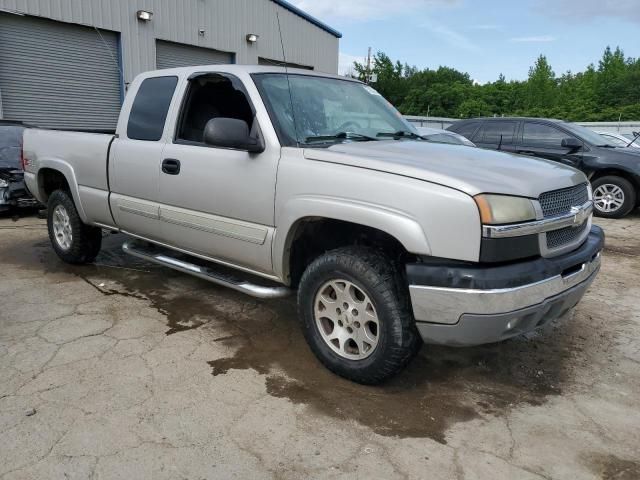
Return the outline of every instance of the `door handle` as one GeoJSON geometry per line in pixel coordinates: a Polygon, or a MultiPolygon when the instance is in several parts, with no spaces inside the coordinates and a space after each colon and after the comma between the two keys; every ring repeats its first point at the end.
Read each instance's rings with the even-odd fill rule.
{"type": "Polygon", "coordinates": [[[176,159],[167,158],[162,161],[162,172],[171,175],[178,175],[180,172],[180,161],[176,159]]]}

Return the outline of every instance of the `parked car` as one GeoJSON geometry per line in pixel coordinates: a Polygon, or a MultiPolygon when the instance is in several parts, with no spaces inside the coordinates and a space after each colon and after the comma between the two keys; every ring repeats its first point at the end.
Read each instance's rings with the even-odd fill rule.
{"type": "Polygon", "coordinates": [[[611,143],[619,147],[627,147],[640,149],[640,144],[637,140],[633,141],[639,136],[626,135],[613,132],[603,131],[595,131],[600,135],[606,140],[611,143]]]}
{"type": "Polygon", "coordinates": [[[476,145],[463,136],[456,133],[445,130],[428,127],[415,127],[417,132],[423,137],[429,141],[440,143],[446,143],[450,144],[470,146],[474,147],[476,145]]]}
{"type": "Polygon", "coordinates": [[[536,118],[481,118],[459,121],[450,126],[448,130],[461,134],[475,143],[478,147],[516,153],[522,156],[513,158],[521,160],[523,155],[549,159],[581,170],[589,177],[593,190],[595,213],[599,216],[613,218],[622,218],[640,205],[640,153],[633,149],[621,149],[593,131],[581,126],[566,121],[536,118]]]}
{"type": "Polygon", "coordinates": [[[27,190],[25,186],[21,161],[21,152],[23,131],[25,130],[25,126],[18,122],[11,122],[0,119],[0,212],[5,212],[16,206],[35,206],[37,203],[27,190]]]}
{"type": "Polygon", "coordinates": [[[359,81],[302,70],[255,66],[214,65],[163,70],[141,74],[130,85],[114,135],[29,129],[25,132],[24,151],[27,185],[48,208],[48,231],[54,251],[68,263],[91,263],[101,248],[101,227],[131,236],[122,248],[131,254],[261,298],[285,296],[296,290],[302,331],[313,352],[330,370],[359,383],[379,383],[400,371],[417,352],[422,341],[451,345],[473,345],[502,340],[535,329],[575,306],[597,274],[605,235],[591,222],[592,200],[586,176],[576,169],[501,153],[425,141],[376,91],[359,81]],[[234,268],[237,274],[220,273],[215,263],[234,268]]]}

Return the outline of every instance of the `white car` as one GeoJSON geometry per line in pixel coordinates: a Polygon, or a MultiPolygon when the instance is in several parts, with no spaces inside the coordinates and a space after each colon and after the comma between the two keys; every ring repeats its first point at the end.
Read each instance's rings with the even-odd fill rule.
{"type": "Polygon", "coordinates": [[[415,127],[417,132],[426,140],[438,143],[445,143],[459,145],[463,145],[475,147],[476,145],[465,137],[454,132],[430,127],[415,127]]]}
{"type": "MultiPolygon", "coordinates": [[[[627,147],[640,149],[640,140],[637,140],[629,145],[631,141],[639,135],[625,135],[618,133],[606,131],[597,131],[597,133],[604,137],[608,141],[616,146],[621,147],[627,147]]],[[[636,134],[639,132],[634,132],[636,134]]]]}

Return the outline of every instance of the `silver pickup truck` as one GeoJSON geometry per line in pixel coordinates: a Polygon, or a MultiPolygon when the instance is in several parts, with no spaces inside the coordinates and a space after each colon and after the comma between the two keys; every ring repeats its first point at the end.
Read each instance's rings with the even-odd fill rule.
{"type": "Polygon", "coordinates": [[[577,170],[551,162],[474,148],[426,142],[377,91],[358,81],[306,71],[268,67],[215,65],[148,72],[137,77],[130,87],[114,135],[32,129],[25,131],[23,153],[28,187],[42,203],[48,203],[48,230],[53,247],[61,259],[71,263],[91,262],[101,250],[101,229],[121,232],[130,238],[122,247],[130,254],[263,298],[286,296],[296,290],[301,326],[311,348],[323,364],[336,373],[359,383],[379,383],[401,370],[417,352],[422,342],[462,346],[498,341],[535,329],[576,306],[598,272],[604,237],[602,230],[591,224],[592,194],[586,177],[577,170]]]}

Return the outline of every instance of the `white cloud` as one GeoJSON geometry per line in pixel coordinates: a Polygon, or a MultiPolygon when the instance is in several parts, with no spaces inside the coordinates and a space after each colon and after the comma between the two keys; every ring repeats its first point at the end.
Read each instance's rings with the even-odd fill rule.
{"type": "Polygon", "coordinates": [[[527,43],[535,43],[548,42],[552,42],[556,40],[556,38],[550,35],[542,35],[538,36],[532,36],[518,37],[510,38],[510,42],[527,43]]]}
{"type": "Polygon", "coordinates": [[[347,76],[353,74],[355,74],[355,70],[353,68],[353,63],[357,61],[363,65],[366,61],[366,56],[358,56],[341,52],[340,51],[339,56],[338,74],[340,75],[347,76]]]}
{"type": "Polygon", "coordinates": [[[456,31],[449,27],[439,23],[429,21],[423,23],[422,26],[431,32],[432,35],[454,47],[463,50],[474,52],[480,51],[480,48],[466,36],[456,31]]]}
{"type": "Polygon", "coordinates": [[[367,20],[386,17],[394,13],[409,13],[413,10],[427,7],[448,6],[459,4],[460,0],[294,0],[290,2],[297,7],[312,15],[322,18],[343,18],[351,20],[367,20]]]}

